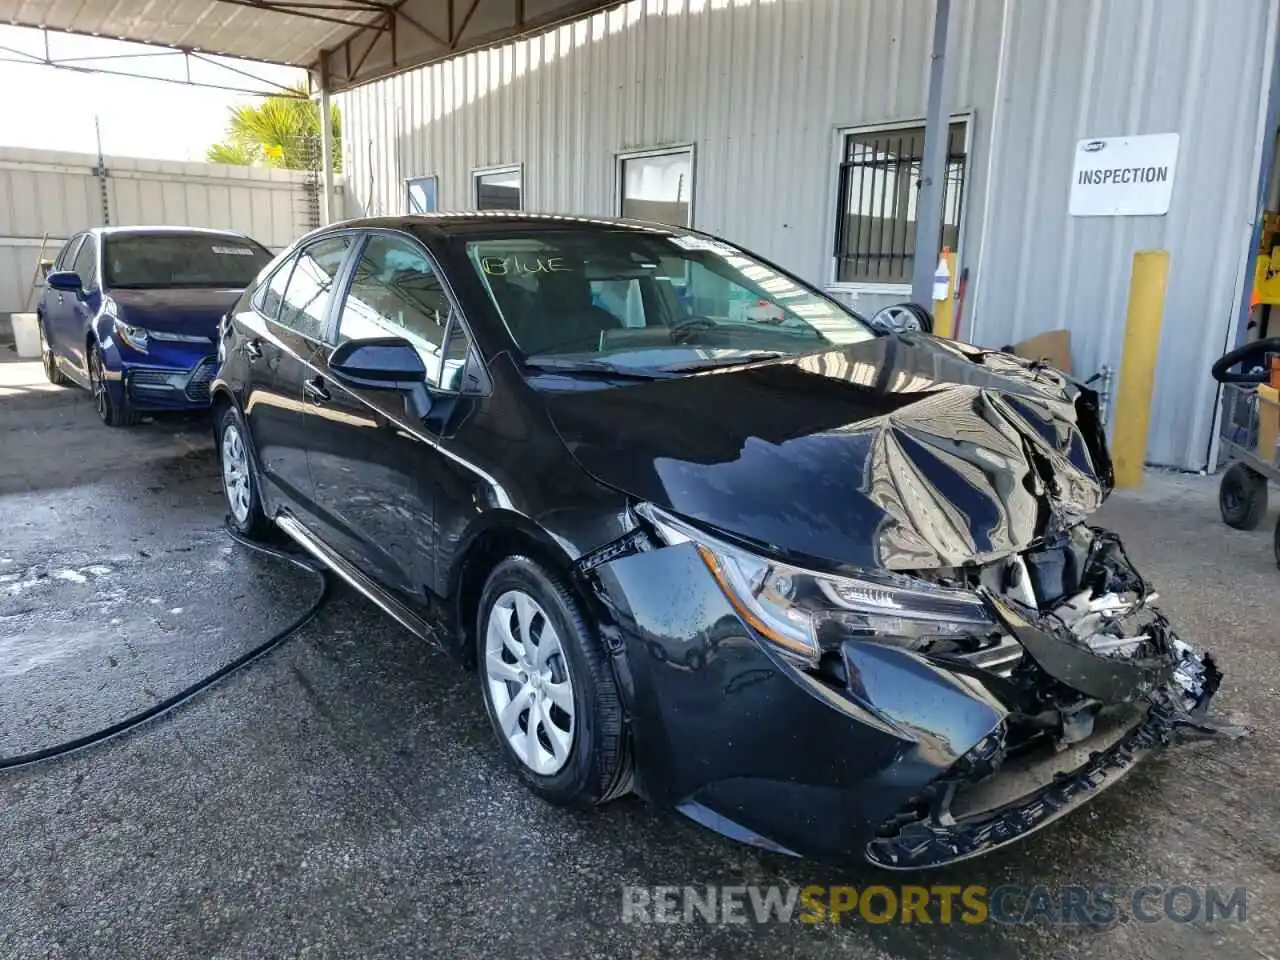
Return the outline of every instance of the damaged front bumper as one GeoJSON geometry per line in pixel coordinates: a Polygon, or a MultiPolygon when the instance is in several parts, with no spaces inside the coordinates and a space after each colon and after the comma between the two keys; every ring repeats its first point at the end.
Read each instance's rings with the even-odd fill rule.
{"type": "Polygon", "coordinates": [[[1177,637],[1152,602],[1156,598],[1111,533],[1082,526],[1019,556],[974,570],[930,571],[929,579],[967,587],[983,597],[998,628],[985,637],[915,649],[863,639],[842,641],[808,669],[776,651],[730,603],[691,543],[659,546],[634,535],[624,547],[594,555],[579,571],[592,587],[606,644],[613,654],[632,728],[636,792],[736,839],[793,854],[831,860],[865,859],[888,869],[912,870],[968,859],[1024,837],[1084,802],[1126,774],[1143,756],[1187,733],[1228,732],[1205,715],[1222,677],[1211,657],[1198,655],[1177,637]]]}

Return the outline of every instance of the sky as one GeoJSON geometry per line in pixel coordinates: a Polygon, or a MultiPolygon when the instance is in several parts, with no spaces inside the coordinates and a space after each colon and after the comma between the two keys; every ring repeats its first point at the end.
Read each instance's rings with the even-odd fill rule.
{"type": "MultiPolygon", "coordinates": [[[[99,117],[103,154],[177,160],[203,160],[208,146],[223,139],[229,107],[256,101],[254,96],[149,79],[138,79],[79,72],[25,62],[19,51],[43,57],[44,41],[40,31],[0,26],[0,53],[0,145],[97,153],[93,117],[99,117]]],[[[95,58],[135,53],[150,54],[138,59],[86,60],[83,65],[147,73],[151,76],[185,77],[186,66],[180,54],[155,55],[158,48],[49,32],[51,58],[95,58]]],[[[266,85],[208,63],[191,60],[192,79],[269,91],[266,85]]],[[[305,75],[301,70],[233,61],[223,61],[284,86],[301,81],[305,75]]]]}

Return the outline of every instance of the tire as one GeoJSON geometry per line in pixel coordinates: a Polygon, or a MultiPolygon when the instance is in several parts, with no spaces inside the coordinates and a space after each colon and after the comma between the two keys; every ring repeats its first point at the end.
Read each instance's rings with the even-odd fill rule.
{"type": "Polygon", "coordinates": [[[1267,512],[1267,487],[1266,478],[1239,461],[1230,465],[1221,478],[1219,492],[1219,505],[1223,521],[1229,526],[1242,530],[1252,530],[1257,528],[1267,512]]]}
{"type": "Polygon", "coordinates": [[[112,398],[105,381],[105,366],[100,347],[95,344],[90,349],[88,367],[90,385],[96,411],[104,424],[110,427],[133,426],[141,421],[141,414],[126,403],[118,404],[112,398]]]}
{"type": "Polygon", "coordinates": [[[228,519],[233,528],[243,536],[257,540],[266,540],[274,527],[263,511],[259,484],[255,469],[250,435],[236,409],[229,406],[221,412],[217,425],[217,447],[219,470],[224,495],[228,508],[228,519]]]}
{"type": "Polygon", "coordinates": [[[1280,518],[1278,518],[1275,529],[1273,540],[1273,548],[1276,562],[1278,567],[1280,567],[1280,518]]]}
{"type": "Polygon", "coordinates": [[[595,806],[624,792],[629,766],[623,713],[609,658],[584,616],[577,600],[558,577],[532,559],[516,555],[501,562],[491,573],[481,595],[476,634],[479,680],[485,706],[501,749],[526,785],[539,796],[554,804],[578,808],[595,806]],[[523,631],[519,597],[533,602],[523,631]],[[566,688],[572,694],[572,718],[567,723],[563,705],[566,688]],[[533,734],[537,740],[531,764],[529,723],[538,718],[533,734]],[[489,655],[495,649],[502,666],[495,666],[489,655]],[[536,639],[533,644],[523,644],[522,636],[536,639]]]}
{"type": "Polygon", "coordinates": [[[37,326],[39,338],[43,371],[48,381],[53,385],[62,386],[69,385],[70,381],[61,371],[58,366],[45,334],[43,317],[37,319],[37,326]]]}

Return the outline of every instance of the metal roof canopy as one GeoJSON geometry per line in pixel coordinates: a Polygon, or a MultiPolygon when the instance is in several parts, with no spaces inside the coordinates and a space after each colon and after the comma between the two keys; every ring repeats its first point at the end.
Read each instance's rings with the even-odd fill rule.
{"type": "Polygon", "coordinates": [[[307,69],[331,93],[546,27],[619,2],[615,0],[131,0],[0,0],[0,23],[143,43],[187,53],[222,56],[307,69]]]}

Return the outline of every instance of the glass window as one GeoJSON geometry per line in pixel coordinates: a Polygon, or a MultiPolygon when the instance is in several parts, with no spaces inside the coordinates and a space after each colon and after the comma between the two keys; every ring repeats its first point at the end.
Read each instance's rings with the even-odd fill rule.
{"type": "Polygon", "coordinates": [[[85,235],[76,235],[69,240],[62,248],[54,262],[53,270],[69,270],[74,262],[79,246],[85,235]]]}
{"type": "Polygon", "coordinates": [[[626,218],[653,221],[687,227],[692,226],[692,218],[693,158],[690,150],[620,158],[620,203],[621,215],[626,218]]]}
{"type": "Polygon", "coordinates": [[[519,166],[505,169],[478,173],[474,176],[476,200],[476,210],[522,210],[522,172],[519,166]]]}
{"type": "MultiPolygon", "coordinates": [[[[924,126],[912,126],[868,132],[853,132],[844,137],[844,156],[839,168],[839,194],[834,255],[837,281],[910,284],[914,265],[916,208],[924,145],[924,126]]],[[[958,246],[961,208],[966,176],[965,123],[951,123],[947,151],[941,244],[955,250],[958,246]]]]}
{"type": "Polygon", "coordinates": [[[76,255],[72,269],[79,275],[83,288],[87,290],[95,286],[97,279],[97,259],[96,255],[97,243],[95,237],[91,234],[85,236],[84,240],[76,255]]]}
{"type": "Polygon", "coordinates": [[[412,214],[434,213],[437,209],[437,194],[438,182],[435,176],[413,178],[406,181],[407,205],[407,213],[412,214]]]}
{"type": "Polygon", "coordinates": [[[259,288],[255,296],[253,306],[266,317],[273,320],[277,318],[284,294],[296,257],[291,257],[277,268],[274,272],[259,288]]]}
{"type": "Polygon", "coordinates": [[[349,236],[338,236],[321,240],[310,245],[299,254],[289,277],[278,319],[279,323],[313,339],[321,339],[326,335],[327,314],[334,284],[350,243],[349,236]]]}
{"type": "Polygon", "coordinates": [[[851,311],[817,291],[727,243],[693,234],[597,228],[513,232],[459,241],[512,336],[526,357],[585,356],[638,367],[676,366],[724,358],[803,353],[870,338],[875,334],[851,311]]]}
{"type": "Polygon", "coordinates": [[[415,347],[422,357],[430,382],[437,382],[441,371],[441,353],[450,314],[450,304],[437,275],[422,249],[407,239],[383,234],[376,234],[370,237],[354,269],[350,287],[342,306],[338,330],[338,342],[392,336],[403,337],[415,347]]]}
{"type": "Polygon", "coordinates": [[[461,323],[455,320],[450,330],[448,342],[444,357],[443,368],[439,382],[440,389],[455,392],[461,391],[463,384],[463,375],[470,351],[470,340],[461,323]]]}
{"type": "Polygon", "coordinates": [[[184,287],[191,288],[226,288],[241,289],[249,285],[260,271],[273,257],[267,250],[254,242],[234,234],[223,235],[204,233],[165,233],[149,232],[144,234],[110,234],[104,241],[104,280],[107,287],[136,289],[184,287]]]}

